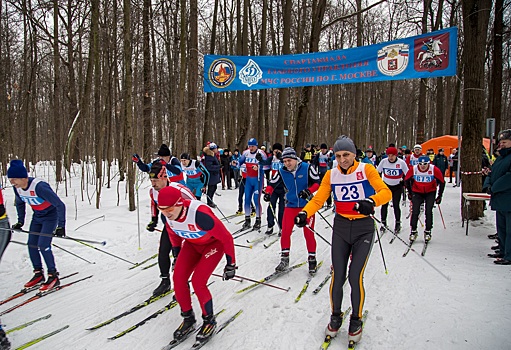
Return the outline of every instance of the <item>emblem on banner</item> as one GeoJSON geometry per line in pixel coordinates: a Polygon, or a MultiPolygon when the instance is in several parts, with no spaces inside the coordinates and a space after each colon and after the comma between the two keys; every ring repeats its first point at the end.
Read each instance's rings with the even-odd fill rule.
{"type": "Polygon", "coordinates": [[[414,48],[415,58],[414,67],[416,71],[427,71],[431,72],[435,70],[439,70],[447,68],[448,64],[447,55],[448,53],[449,33],[444,34],[428,38],[424,38],[416,39],[414,43],[414,48]]]}
{"type": "Polygon", "coordinates": [[[409,58],[409,45],[405,44],[393,44],[384,47],[378,51],[377,65],[380,72],[388,76],[394,76],[399,74],[403,72],[406,68],[408,64],[409,58]]]}
{"type": "Polygon", "coordinates": [[[247,63],[239,72],[239,78],[243,84],[248,86],[249,87],[253,85],[257,84],[262,77],[262,71],[255,61],[251,59],[249,59],[247,63]]]}
{"type": "Polygon", "coordinates": [[[217,88],[224,88],[231,84],[234,79],[236,75],[236,69],[234,63],[230,60],[224,58],[218,59],[212,62],[209,71],[209,79],[212,84],[217,88]]]}

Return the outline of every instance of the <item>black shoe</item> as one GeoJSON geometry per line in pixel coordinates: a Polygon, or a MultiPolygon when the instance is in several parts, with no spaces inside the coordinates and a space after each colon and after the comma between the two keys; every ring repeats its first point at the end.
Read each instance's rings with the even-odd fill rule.
{"type": "Polygon", "coordinates": [[[253,227],[254,230],[259,230],[261,227],[261,218],[259,217],[257,217],[255,221],[255,223],[253,227]]]}
{"type": "Polygon", "coordinates": [[[327,326],[324,334],[334,337],[336,336],[342,324],[343,317],[342,314],[340,315],[331,315],[330,322],[327,326]]]}
{"type": "Polygon", "coordinates": [[[417,238],[418,234],[417,230],[412,230],[410,235],[409,238],[410,242],[416,241],[414,240],[417,238]]]}
{"type": "Polygon", "coordinates": [[[37,285],[41,284],[45,282],[45,279],[44,274],[42,269],[38,269],[33,271],[34,272],[34,276],[23,286],[26,288],[31,288],[37,285]]]}
{"type": "Polygon", "coordinates": [[[11,349],[11,345],[8,339],[4,330],[3,330],[0,325],[0,350],[7,350],[11,349]]]}
{"type": "Polygon", "coordinates": [[[401,224],[398,220],[395,225],[394,231],[396,234],[400,232],[401,230],[401,224]]]}
{"type": "Polygon", "coordinates": [[[59,273],[55,271],[48,273],[48,279],[43,283],[42,283],[40,288],[39,289],[40,292],[46,292],[53,289],[57,288],[60,284],[60,281],[58,277],[59,273]]]}
{"type": "Polygon", "coordinates": [[[494,261],[495,264],[500,265],[511,265],[511,261],[510,260],[502,259],[498,259],[494,261]]]}
{"type": "Polygon", "coordinates": [[[214,209],[215,208],[217,208],[217,205],[214,203],[208,204],[210,207],[214,209]]]}
{"type": "Polygon", "coordinates": [[[279,264],[275,269],[276,271],[280,272],[286,270],[289,266],[289,256],[283,256],[285,255],[281,256],[281,260],[279,264]]]}
{"type": "Polygon", "coordinates": [[[237,213],[236,211],[236,215],[242,215],[243,213],[243,211],[241,207],[239,207],[237,213]]]}
{"type": "Polygon", "coordinates": [[[251,228],[251,224],[250,217],[247,217],[246,216],[245,221],[241,229],[244,230],[246,230],[251,228]]]}
{"type": "Polygon", "coordinates": [[[198,333],[197,332],[196,340],[200,342],[203,342],[209,338],[213,335],[217,325],[215,317],[213,314],[209,314],[211,315],[202,316],[203,320],[203,323],[198,333]]]}
{"type": "Polygon", "coordinates": [[[181,316],[183,317],[183,320],[180,326],[174,332],[173,336],[175,340],[182,340],[191,334],[195,330],[195,326],[196,320],[194,315],[193,310],[190,310],[186,312],[181,312],[181,316]]]}
{"type": "MultiPolygon", "coordinates": [[[[160,284],[153,292],[153,297],[156,297],[166,293],[167,292],[171,290],[171,286],[170,277],[169,275],[163,276],[162,274],[162,279],[160,284]]],[[[173,260],[176,261],[176,259],[173,260]]]]}
{"type": "Polygon", "coordinates": [[[363,326],[362,328],[363,323],[361,319],[355,318],[351,318],[349,326],[348,336],[348,340],[357,343],[359,342],[362,336],[362,332],[363,326]]]}
{"type": "Polygon", "coordinates": [[[269,227],[265,233],[267,235],[272,235],[273,233],[273,227],[269,227]]]}
{"type": "Polygon", "coordinates": [[[503,256],[500,252],[499,250],[497,254],[497,250],[496,253],[491,253],[487,255],[488,257],[493,258],[503,258],[503,256]]]}
{"type": "Polygon", "coordinates": [[[431,239],[431,230],[425,230],[424,233],[424,239],[426,243],[430,241],[431,239]]]}
{"type": "Polygon", "coordinates": [[[317,261],[315,256],[311,255],[309,255],[308,260],[309,270],[309,274],[315,274],[315,273],[317,270],[317,261]]]}
{"type": "Polygon", "coordinates": [[[498,238],[498,234],[497,233],[495,234],[488,235],[488,238],[491,239],[497,239],[498,238]]]}

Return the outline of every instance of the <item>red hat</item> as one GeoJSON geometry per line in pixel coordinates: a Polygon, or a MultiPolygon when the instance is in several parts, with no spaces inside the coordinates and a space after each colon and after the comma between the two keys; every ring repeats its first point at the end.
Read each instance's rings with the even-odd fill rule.
{"type": "Polygon", "coordinates": [[[184,199],[179,189],[172,186],[168,186],[160,190],[158,194],[158,206],[164,207],[181,206],[184,204],[184,199]]]}
{"type": "Polygon", "coordinates": [[[388,147],[386,151],[386,154],[389,155],[391,154],[396,155],[398,154],[398,151],[396,147],[388,147]]]}

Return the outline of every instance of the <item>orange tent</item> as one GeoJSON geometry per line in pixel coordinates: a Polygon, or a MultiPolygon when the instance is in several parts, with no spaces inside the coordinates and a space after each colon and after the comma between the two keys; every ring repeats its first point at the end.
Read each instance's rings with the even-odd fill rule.
{"type": "MultiPolygon", "coordinates": [[[[433,149],[435,153],[438,153],[438,149],[443,148],[444,150],[444,154],[448,157],[452,150],[453,149],[458,147],[458,136],[445,135],[439,137],[433,138],[425,142],[421,146],[424,154],[429,149],[433,149]]],[[[488,138],[484,138],[482,141],[488,152],[490,151],[490,141],[488,138]]]]}

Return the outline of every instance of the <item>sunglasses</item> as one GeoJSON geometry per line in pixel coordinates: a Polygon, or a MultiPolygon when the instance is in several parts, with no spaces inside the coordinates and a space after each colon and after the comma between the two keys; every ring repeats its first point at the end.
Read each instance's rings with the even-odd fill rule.
{"type": "Polygon", "coordinates": [[[425,166],[430,164],[428,163],[430,162],[420,162],[417,164],[425,166]]]}

